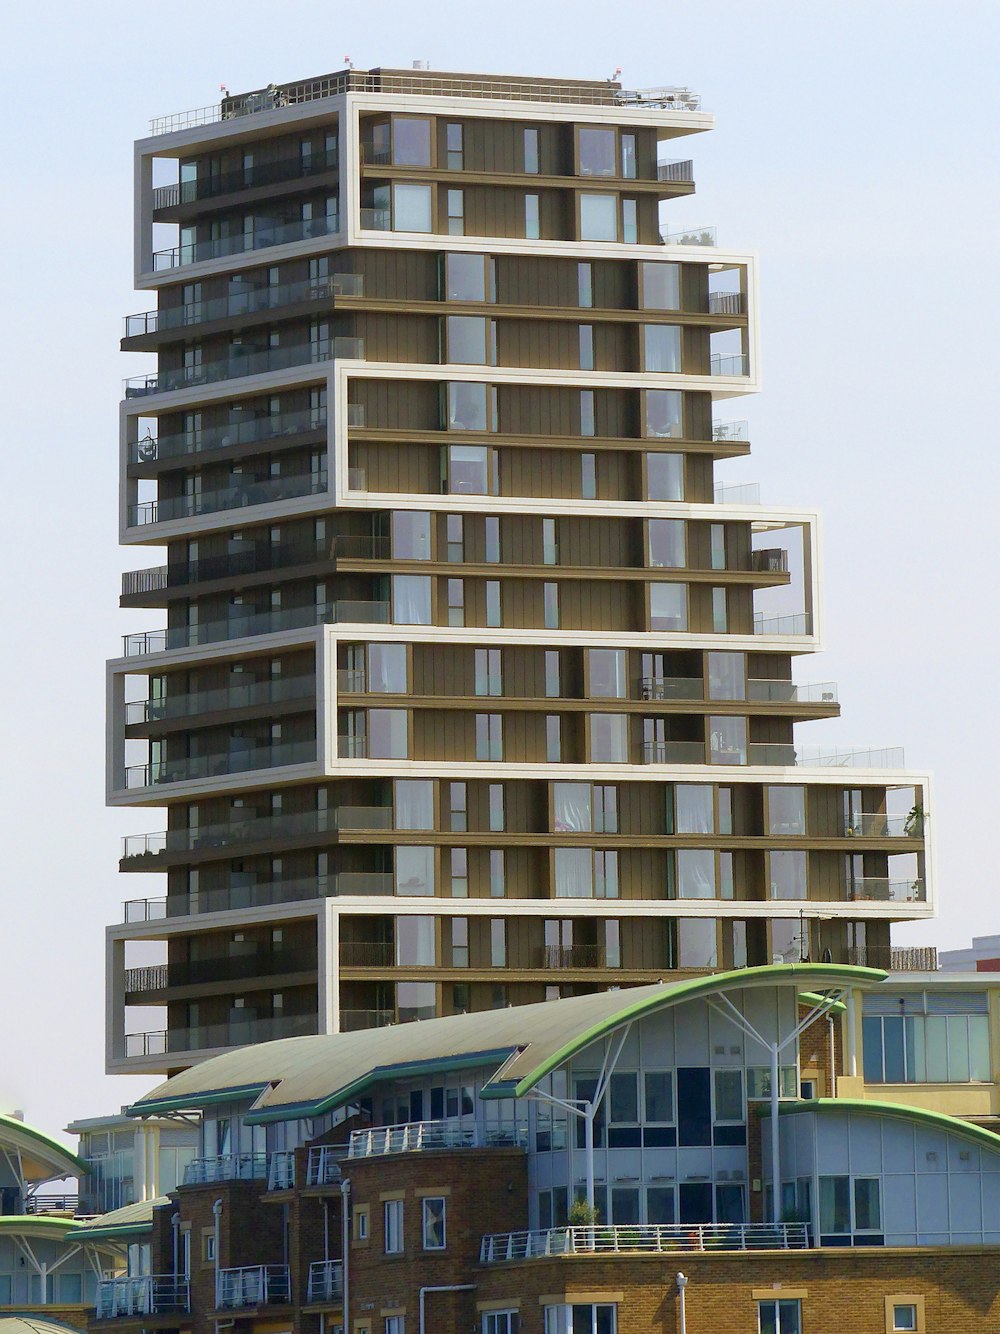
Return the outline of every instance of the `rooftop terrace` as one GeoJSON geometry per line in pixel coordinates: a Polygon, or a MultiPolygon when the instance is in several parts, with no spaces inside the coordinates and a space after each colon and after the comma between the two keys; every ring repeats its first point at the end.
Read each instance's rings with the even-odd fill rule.
{"type": "Polygon", "coordinates": [[[528,77],[429,71],[424,69],[396,70],[379,68],[367,71],[350,69],[300,82],[268,86],[262,89],[234,95],[226,94],[218,104],[151,119],[150,135],[165,134],[341,95],[349,92],[439,96],[543,102],[567,105],[610,106],[637,109],[700,111],[700,97],[687,88],[675,87],[629,90],[612,80],[569,80],[535,79],[528,77]]]}

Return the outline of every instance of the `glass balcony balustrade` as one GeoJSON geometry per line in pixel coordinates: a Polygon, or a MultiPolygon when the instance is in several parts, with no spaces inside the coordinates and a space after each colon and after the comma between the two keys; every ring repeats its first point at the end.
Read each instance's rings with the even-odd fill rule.
{"type": "Polygon", "coordinates": [[[336,359],[360,360],[364,358],[364,340],[359,338],[338,337],[310,343],[302,343],[291,346],[254,350],[250,348],[228,358],[165,370],[149,375],[125,380],[125,398],[132,399],[188,388],[336,359]]]}
{"type": "Polygon", "coordinates": [[[234,1046],[242,1046],[281,1038],[314,1034],[318,1031],[316,1015],[301,1015],[276,1018],[254,1018],[250,1016],[238,1021],[162,1030],[132,1032],[124,1034],[124,1054],[126,1058],[149,1056],[162,1056],[178,1052],[187,1052],[234,1046]]]}
{"type": "Polygon", "coordinates": [[[124,317],[124,332],[126,338],[147,336],[218,320],[229,320],[246,315],[268,312],[303,302],[334,300],[339,297],[361,297],[364,293],[363,275],[346,273],[284,284],[256,285],[231,281],[231,290],[227,296],[188,303],[180,306],[160,308],[124,317]]]}
{"type": "Polygon", "coordinates": [[[187,180],[154,189],[152,198],[153,208],[157,210],[217,197],[224,194],[253,189],[268,185],[299,181],[311,184],[311,178],[322,173],[338,170],[339,152],[335,147],[311,153],[307,156],[296,156],[239,168],[233,171],[205,174],[194,180],[187,180]]]}
{"type": "Polygon", "coordinates": [[[326,214],[318,217],[283,223],[261,221],[252,230],[237,233],[233,235],[179,245],[153,254],[153,270],[157,272],[237,255],[261,249],[337,234],[340,229],[339,214],[326,214]]]}
{"type": "Polygon", "coordinates": [[[314,675],[300,675],[266,680],[217,689],[127,702],[125,706],[125,721],[127,726],[151,724],[171,719],[233,709],[272,705],[278,703],[315,698],[316,681],[314,675]]]}
{"type": "Polygon", "coordinates": [[[327,428],[327,414],[324,408],[256,417],[222,425],[155,437],[149,434],[129,446],[129,462],[137,466],[253,443],[275,440],[327,428]]]}
{"type": "MultiPolygon", "coordinates": [[[[394,895],[393,875],[383,872],[343,872],[330,875],[232,885],[216,889],[205,889],[193,894],[176,894],[129,900],[123,904],[123,919],[125,923],[158,921],[201,914],[303,902],[324,897],[390,897],[394,895]]],[[[161,848],[167,835],[139,836],[144,845],[161,848]]]]}
{"type": "Polygon", "coordinates": [[[271,609],[255,613],[235,615],[223,620],[173,627],[124,636],[124,656],[131,657],[253,636],[309,628],[324,624],[389,624],[389,603],[381,601],[351,601],[342,600],[286,609],[271,609]]]}
{"type": "Polygon", "coordinates": [[[288,742],[178,759],[160,760],[141,765],[129,766],[125,769],[126,788],[130,790],[172,783],[251,772],[262,769],[315,762],[318,753],[315,739],[306,741],[288,742]]]}
{"type": "Polygon", "coordinates": [[[129,527],[139,527],[289,499],[320,494],[328,489],[329,479],[325,468],[316,472],[258,479],[243,477],[224,488],[143,502],[129,508],[129,527]]]}
{"type": "Polygon", "coordinates": [[[318,811],[307,811],[278,816],[252,817],[193,828],[126,836],[123,845],[123,858],[154,856],[172,852],[187,852],[226,848],[233,845],[289,838],[335,834],[341,831],[389,830],[393,828],[392,807],[340,807],[318,811]]]}

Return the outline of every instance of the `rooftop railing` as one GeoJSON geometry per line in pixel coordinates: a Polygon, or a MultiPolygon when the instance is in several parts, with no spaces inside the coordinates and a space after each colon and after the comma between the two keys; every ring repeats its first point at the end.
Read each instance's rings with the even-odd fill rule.
{"type": "Polygon", "coordinates": [[[125,705],[125,725],[152,724],[166,720],[212,712],[253,707],[314,698],[316,689],[316,678],[312,674],[277,678],[224,688],[129,702],[125,705]]]}
{"type": "Polygon", "coordinates": [[[715,227],[697,227],[671,232],[661,228],[661,238],[664,244],[671,246],[707,246],[714,247],[717,243],[715,227]]]}
{"type": "Polygon", "coordinates": [[[80,1203],[79,1194],[71,1194],[43,1192],[33,1192],[25,1195],[23,1199],[23,1211],[25,1215],[33,1216],[51,1214],[76,1214],[80,1203]]]}
{"type": "Polygon", "coordinates": [[[146,1275],[135,1277],[121,1277],[99,1280],[97,1290],[96,1319],[112,1319],[127,1316],[187,1313],[190,1309],[190,1295],[189,1282],[175,1275],[146,1275]]]}
{"type": "Polygon", "coordinates": [[[129,506],[129,527],[141,527],[183,518],[190,518],[284,500],[320,494],[328,489],[328,474],[324,467],[315,472],[294,474],[281,477],[257,479],[250,477],[238,484],[215,490],[164,498],[129,506]]]}
{"type": "Polygon", "coordinates": [[[337,234],[341,228],[338,214],[325,214],[317,217],[282,223],[259,222],[252,231],[243,231],[230,236],[189,243],[153,253],[153,271],[157,272],[237,255],[262,249],[337,234]]]}
{"type": "Polygon", "coordinates": [[[221,1310],[255,1308],[277,1304],[288,1304],[291,1298],[289,1266],[282,1264],[220,1269],[217,1273],[216,1307],[221,1310]]]}
{"type": "Polygon", "coordinates": [[[124,636],[124,657],[140,656],[210,643],[313,627],[324,624],[356,623],[361,624],[389,624],[389,602],[340,600],[312,606],[265,611],[198,625],[179,626],[124,636]]]}
{"type": "Polygon", "coordinates": [[[314,1145],[309,1148],[307,1162],[306,1185],[315,1187],[334,1184],[340,1181],[341,1175],[340,1160],[345,1154],[344,1145],[314,1145]]]}
{"type": "Polygon", "coordinates": [[[805,1249],[809,1246],[808,1228],[806,1223],[763,1223],[721,1224],[618,1225],[613,1226],[599,1225],[485,1235],[481,1242],[480,1262],[486,1264],[558,1255],[636,1252],[654,1253],[683,1251],[696,1252],[719,1250],[737,1251],[805,1249]]]}
{"type": "Polygon", "coordinates": [[[195,202],[225,194],[269,185],[295,181],[309,182],[309,177],[337,169],[339,160],[338,149],[334,147],[304,156],[287,157],[246,167],[233,171],[202,176],[195,180],[180,182],[153,189],[153,210],[195,202]]]}
{"type": "Polygon", "coordinates": [[[343,1300],[343,1260],[324,1260],[310,1263],[308,1278],[307,1299],[309,1303],[327,1303],[343,1300]]]}
{"type": "Polygon", "coordinates": [[[149,435],[130,446],[129,462],[139,465],[251,443],[270,441],[311,431],[324,430],[327,425],[326,409],[300,411],[252,418],[244,421],[156,437],[149,435]]]}
{"type": "Polygon", "coordinates": [[[160,371],[149,375],[129,378],[124,381],[125,399],[132,399],[280,370],[321,363],[333,359],[364,360],[364,339],[337,337],[319,342],[245,352],[225,359],[160,371]]]}
{"type": "Polygon", "coordinates": [[[264,769],[316,762],[318,745],[314,739],[295,742],[278,743],[249,748],[245,750],[156,761],[140,765],[128,766],[125,771],[126,789],[130,790],[211,777],[219,777],[264,769]]]}
{"type": "Polygon", "coordinates": [[[358,297],[363,296],[363,276],[358,274],[336,274],[328,278],[273,285],[239,286],[224,297],[192,302],[180,306],[160,308],[124,317],[125,338],[146,336],[222,319],[233,319],[241,316],[266,312],[302,302],[321,301],[347,296],[358,297]]]}
{"type": "Polygon", "coordinates": [[[236,1180],[266,1179],[268,1174],[268,1162],[266,1153],[247,1153],[222,1154],[194,1159],[186,1165],[183,1178],[183,1185],[199,1185],[236,1180]]]}
{"type": "Polygon", "coordinates": [[[157,136],[342,95],[348,93],[400,93],[409,96],[462,97],[578,105],[620,106],[630,108],[691,111],[700,109],[700,96],[686,87],[673,87],[627,90],[615,83],[523,82],[515,78],[467,77],[442,73],[412,75],[405,71],[365,71],[348,69],[335,74],[233,96],[227,94],[221,103],[152,119],[149,134],[157,136]]]}

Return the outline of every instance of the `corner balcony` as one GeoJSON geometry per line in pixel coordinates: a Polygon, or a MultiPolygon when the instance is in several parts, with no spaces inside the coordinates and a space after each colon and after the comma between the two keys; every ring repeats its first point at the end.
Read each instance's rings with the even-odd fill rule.
{"type": "Polygon", "coordinates": [[[188,1280],[172,1275],[146,1275],[137,1277],[121,1277],[99,1281],[97,1290],[96,1319],[101,1320],[132,1316],[171,1314],[187,1314],[190,1310],[190,1289],[188,1280]]]}
{"type": "Polygon", "coordinates": [[[124,1038],[124,1058],[164,1057],[177,1053],[186,1053],[230,1047],[240,1047],[281,1038],[316,1034],[317,1030],[316,1016],[303,1015],[277,1018],[243,1020],[236,1023],[221,1023],[164,1030],[143,1031],[127,1033],[124,1038]]]}
{"type": "Polygon", "coordinates": [[[340,1303],[343,1299],[343,1260],[338,1260],[311,1261],[308,1276],[307,1300],[308,1304],[321,1304],[340,1303]]]}
{"type": "Polygon", "coordinates": [[[316,678],[312,674],[276,678],[244,685],[127,702],[125,706],[125,724],[129,727],[143,726],[210,713],[249,708],[257,706],[264,707],[301,700],[314,700],[316,688],[316,678]]]}
{"type": "Polygon", "coordinates": [[[844,835],[883,839],[890,838],[921,839],[924,835],[924,815],[916,807],[908,814],[863,813],[844,816],[844,835]]]}
{"type": "Polygon", "coordinates": [[[258,480],[248,479],[240,484],[216,490],[140,503],[129,507],[128,522],[130,527],[141,527],[178,519],[188,519],[208,514],[319,494],[328,491],[328,474],[324,468],[317,472],[258,480]]]}
{"type": "Polygon", "coordinates": [[[900,903],[904,904],[923,903],[927,902],[926,884],[923,878],[901,879],[894,879],[886,877],[860,877],[847,884],[845,898],[854,901],[900,903]]]}
{"type": "Polygon", "coordinates": [[[265,224],[254,228],[253,232],[242,232],[232,236],[195,242],[153,253],[153,271],[158,272],[187,266],[197,263],[230,257],[258,250],[337,234],[340,229],[339,215],[333,214],[281,224],[265,224]]]}
{"type": "Polygon", "coordinates": [[[264,1180],[268,1174],[267,1154],[247,1152],[224,1154],[194,1159],[186,1165],[182,1184],[186,1186],[200,1185],[239,1180],[264,1180]]]}
{"type": "MultiPolygon", "coordinates": [[[[375,872],[344,872],[331,875],[259,882],[250,885],[232,886],[216,890],[201,890],[194,894],[175,894],[128,900],[123,903],[122,921],[126,924],[157,922],[185,916],[272,906],[328,897],[393,896],[395,892],[392,874],[375,872]]],[[[141,842],[164,839],[162,835],[139,836],[141,842]]]]}
{"type": "Polygon", "coordinates": [[[126,316],[124,320],[124,335],[126,339],[141,338],[215,321],[228,321],[304,303],[333,300],[339,297],[359,298],[364,295],[363,274],[333,274],[329,278],[245,288],[223,297],[186,303],[180,306],[161,308],[126,316]]]}
{"type": "Polygon", "coordinates": [[[314,739],[308,741],[281,743],[232,752],[188,757],[175,760],[162,760],[141,765],[128,766],[125,771],[126,789],[131,790],[214,777],[223,777],[265,769],[316,762],[318,745],[314,739]]]}
{"type": "Polygon", "coordinates": [[[634,1253],[652,1253],[805,1249],[809,1247],[808,1225],[804,1223],[746,1223],[742,1224],[597,1225],[486,1235],[481,1242],[480,1263],[490,1264],[552,1256],[634,1253]]]}
{"type": "Polygon", "coordinates": [[[430,1150],[494,1147],[526,1147],[528,1143],[528,1123],[518,1123],[485,1131],[480,1127],[467,1125],[458,1120],[425,1121],[354,1131],[351,1135],[348,1154],[349,1158],[364,1158],[430,1150]]]}
{"type": "Polygon", "coordinates": [[[325,431],[327,424],[326,409],[305,409],[299,411],[258,417],[245,421],[154,437],[150,434],[129,446],[129,463],[138,466],[254,443],[279,441],[308,432],[325,431]]]}
{"type": "Polygon", "coordinates": [[[306,158],[299,156],[283,158],[228,172],[214,174],[157,188],[152,191],[153,209],[158,210],[201,201],[229,193],[289,182],[296,182],[312,187],[311,178],[322,173],[337,171],[339,163],[339,154],[336,147],[325,151],[314,152],[306,158]]]}
{"type": "Polygon", "coordinates": [[[808,611],[783,615],[770,615],[759,612],[754,612],[754,634],[764,636],[803,636],[812,634],[812,616],[808,611]]]}
{"type": "Polygon", "coordinates": [[[671,232],[665,228],[661,229],[661,239],[664,244],[670,246],[704,246],[715,247],[717,243],[717,230],[713,225],[703,227],[694,227],[682,230],[671,232]]]}
{"type": "Polygon", "coordinates": [[[270,610],[197,625],[179,626],[124,636],[124,657],[132,657],[261,635],[308,629],[325,624],[386,624],[390,622],[388,601],[340,601],[295,608],[270,610]]]}
{"type": "Polygon", "coordinates": [[[306,1185],[313,1187],[331,1185],[339,1182],[341,1178],[340,1160],[344,1155],[344,1145],[314,1145],[309,1148],[307,1162],[306,1185]]]}
{"type": "Polygon", "coordinates": [[[125,399],[143,398],[171,391],[195,388],[210,384],[339,359],[360,360],[364,358],[364,339],[348,337],[336,337],[314,343],[245,352],[238,356],[160,371],[154,374],[126,379],[124,385],[125,399]]]}
{"type": "Polygon", "coordinates": [[[217,1310],[234,1310],[260,1308],[272,1305],[287,1305],[291,1300],[289,1266],[282,1264],[275,1264],[221,1269],[217,1272],[216,1305],[217,1310]]]}
{"type": "Polygon", "coordinates": [[[295,838],[338,833],[343,831],[392,830],[393,820],[391,807],[340,807],[332,809],[291,814],[240,819],[228,823],[206,824],[197,827],[125,836],[123,858],[155,856],[171,852],[185,853],[209,849],[223,850],[235,846],[261,841],[271,842],[283,838],[295,838]]]}

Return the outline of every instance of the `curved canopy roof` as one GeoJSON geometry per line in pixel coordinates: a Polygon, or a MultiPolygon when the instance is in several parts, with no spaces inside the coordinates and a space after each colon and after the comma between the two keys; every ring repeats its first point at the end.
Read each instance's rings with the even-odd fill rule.
{"type": "Polygon", "coordinates": [[[76,1233],[84,1226],[79,1220],[64,1217],[41,1215],[0,1215],[0,1235],[11,1234],[58,1240],[76,1240],[76,1233]]]}
{"type": "Polygon", "coordinates": [[[0,1316],[0,1334],[65,1334],[68,1330],[75,1334],[79,1333],[73,1326],[48,1319],[42,1319],[27,1315],[0,1316]]]}
{"type": "Polygon", "coordinates": [[[170,1203],[169,1197],[163,1196],[154,1199],[133,1203],[87,1221],[77,1234],[77,1239],[84,1241],[96,1241],[139,1236],[152,1230],[153,1209],[170,1203]]]}
{"type": "Polygon", "coordinates": [[[13,1157],[19,1155],[24,1180],[29,1183],[41,1182],[55,1178],[78,1176],[88,1170],[88,1165],[57,1140],[13,1117],[0,1114],[0,1151],[7,1150],[13,1157]]]}
{"type": "MultiPolygon", "coordinates": [[[[923,1127],[959,1136],[994,1153],[1000,1154],[1000,1135],[984,1127],[941,1112],[878,1100],[823,1098],[800,1102],[782,1102],[779,1106],[779,1116],[812,1112],[818,1114],[868,1114],[882,1119],[890,1117],[923,1127]]],[[[760,1109],[761,1116],[769,1116],[769,1109],[765,1103],[760,1109]]]]}
{"type": "Polygon", "coordinates": [[[814,992],[886,980],[886,972],[867,968],[802,963],[760,967],[522,1006],[453,1016],[373,1030],[279,1040],[231,1051],[190,1068],[152,1090],[128,1110],[133,1115],[203,1107],[220,1101],[255,1100],[248,1121],[263,1122],[318,1115],[355,1100],[381,1079],[492,1064],[494,1071],[481,1093],[485,1097],[523,1096],[551,1070],[594,1041],[642,1015],[700,997],[755,988],[793,987],[814,992]]]}

